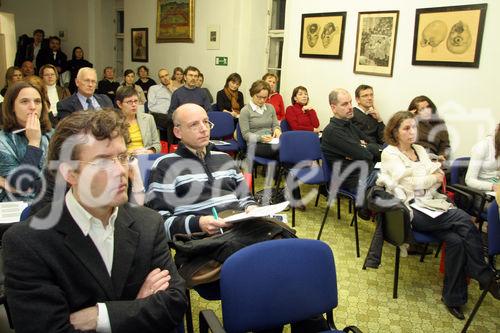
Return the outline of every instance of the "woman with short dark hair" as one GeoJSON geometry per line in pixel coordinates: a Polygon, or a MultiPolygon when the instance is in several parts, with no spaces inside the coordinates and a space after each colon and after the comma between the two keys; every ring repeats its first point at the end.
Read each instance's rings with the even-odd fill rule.
{"type": "Polygon", "coordinates": [[[148,91],[151,86],[156,85],[156,81],[150,78],[149,75],[149,70],[147,66],[142,65],[140,66],[139,66],[137,70],[137,74],[140,78],[134,83],[142,88],[146,98],[147,100],[147,95],[148,91]]]}
{"type": "Polygon", "coordinates": [[[76,84],[75,80],[80,69],[86,67],[93,68],[93,64],[88,61],[84,58],[84,53],[82,48],[78,46],[73,48],[72,55],[72,59],[68,61],[68,69],[70,70],[70,74],[69,90],[73,95],[77,90],[76,84]]]}
{"type": "Polygon", "coordinates": [[[418,136],[417,143],[425,148],[432,158],[442,162],[448,160],[450,156],[450,143],[448,131],[444,120],[439,117],[436,106],[427,96],[422,95],[414,98],[407,109],[416,115],[418,122],[418,136]]]}

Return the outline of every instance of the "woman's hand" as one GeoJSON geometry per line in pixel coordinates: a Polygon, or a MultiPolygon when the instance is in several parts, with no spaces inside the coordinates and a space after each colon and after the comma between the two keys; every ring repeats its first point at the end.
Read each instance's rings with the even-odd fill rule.
{"type": "Polygon", "coordinates": [[[321,132],[319,128],[314,128],[313,131],[315,133],[320,133],[321,132]]]}
{"type": "Polygon", "coordinates": [[[438,183],[442,183],[443,181],[444,176],[444,172],[440,169],[439,169],[432,174],[436,179],[437,184],[438,183]]]}
{"type": "Polygon", "coordinates": [[[141,206],[144,204],[145,194],[145,189],[144,185],[140,171],[137,159],[133,159],[129,164],[129,171],[128,175],[131,186],[131,196],[132,201],[141,206]]]}
{"type": "Polygon", "coordinates": [[[302,108],[302,111],[305,113],[309,110],[313,109],[313,107],[306,105],[305,104],[302,108]]]}
{"type": "Polygon", "coordinates": [[[34,112],[30,114],[29,114],[27,118],[25,130],[25,136],[26,136],[28,140],[28,144],[30,145],[38,148],[40,146],[41,134],[41,128],[39,119],[39,115],[35,112],[34,112]]]}
{"type": "Polygon", "coordinates": [[[281,135],[281,130],[279,128],[275,128],[274,132],[273,133],[273,138],[279,138],[281,135]]]}
{"type": "Polygon", "coordinates": [[[439,162],[443,162],[446,161],[446,157],[443,155],[438,155],[438,160],[439,162]]]}
{"type": "Polygon", "coordinates": [[[270,135],[262,135],[261,137],[261,141],[265,143],[267,143],[271,141],[273,137],[270,135]]]}

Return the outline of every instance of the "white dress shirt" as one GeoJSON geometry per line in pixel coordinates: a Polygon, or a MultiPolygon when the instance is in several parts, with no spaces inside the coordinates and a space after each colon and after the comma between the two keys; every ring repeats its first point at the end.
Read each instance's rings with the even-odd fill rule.
{"type": "Polygon", "coordinates": [[[170,108],[172,93],[167,87],[161,84],[159,84],[150,87],[148,91],[148,107],[151,112],[166,114],[170,108]]]}
{"type": "Polygon", "coordinates": [[[56,86],[55,84],[51,86],[47,85],[46,84],[47,90],[47,92],[50,103],[50,113],[51,111],[54,116],[57,116],[57,108],[56,106],[59,99],[56,86]]]}
{"type": "Polygon", "coordinates": [[[250,101],[249,104],[252,110],[255,112],[259,113],[260,115],[264,114],[264,113],[267,109],[265,104],[261,107],[257,106],[253,101],[250,101]]]}
{"type": "MultiPolygon", "coordinates": [[[[66,193],[65,201],[69,212],[85,236],[89,236],[95,245],[103,260],[110,277],[113,262],[114,240],[114,225],[118,212],[118,207],[115,207],[106,227],[103,225],[102,221],[93,216],[78,202],[73,194],[72,189],[66,193]]],[[[98,309],[97,328],[97,332],[111,332],[111,328],[108,311],[105,303],[97,303],[98,309]]]]}

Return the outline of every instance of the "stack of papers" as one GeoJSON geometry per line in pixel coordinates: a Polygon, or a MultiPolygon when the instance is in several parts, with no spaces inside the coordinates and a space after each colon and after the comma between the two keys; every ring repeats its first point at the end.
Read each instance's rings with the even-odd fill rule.
{"type": "Polygon", "coordinates": [[[19,222],[22,211],[28,206],[28,203],[21,201],[15,201],[13,202],[0,202],[0,223],[10,223],[19,222]]]}
{"type": "Polygon", "coordinates": [[[289,204],[289,200],[278,204],[259,207],[252,209],[249,213],[244,212],[227,217],[223,218],[225,222],[238,222],[258,217],[267,217],[272,216],[284,210],[289,204]]]}

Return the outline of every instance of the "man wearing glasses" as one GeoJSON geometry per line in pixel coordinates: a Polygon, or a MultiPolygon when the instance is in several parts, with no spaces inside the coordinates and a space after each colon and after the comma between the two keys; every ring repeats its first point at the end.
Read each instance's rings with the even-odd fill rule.
{"type": "Polygon", "coordinates": [[[95,69],[87,67],[84,67],[79,70],[75,81],[77,88],[77,92],[74,94],[57,103],[57,112],[59,119],[61,119],[76,111],[85,110],[97,110],[107,108],[112,108],[113,104],[109,97],[103,94],[94,94],[97,87],[97,75],[95,69]]]}
{"type": "Polygon", "coordinates": [[[210,137],[210,130],[214,126],[209,120],[206,112],[201,106],[194,104],[183,104],[173,114],[174,134],[181,141],[176,152],[163,156],[155,162],[151,176],[149,188],[146,195],[146,201],[148,206],[158,211],[164,216],[168,239],[172,239],[175,234],[189,234],[202,231],[211,234],[219,233],[221,228],[229,227],[229,224],[214,216],[212,208],[219,212],[226,210],[248,210],[253,208],[256,204],[249,192],[248,187],[242,174],[230,156],[225,153],[212,150],[213,146],[209,141],[210,137]]]}
{"type": "MultiPolygon", "coordinates": [[[[173,332],[182,320],[186,307],[184,283],[178,274],[169,252],[162,217],[152,210],[127,204],[128,177],[132,158],[127,152],[128,130],[123,118],[111,110],[77,112],[61,121],[51,143],[48,158],[57,175],[56,187],[69,185],[70,189],[61,200],[45,207],[33,217],[10,228],[4,235],[3,246],[6,294],[15,329],[20,332],[86,331],[109,332],[173,332]],[[59,212],[53,216],[59,206],[59,212]]],[[[144,190],[132,188],[132,192],[144,190]]]]}

